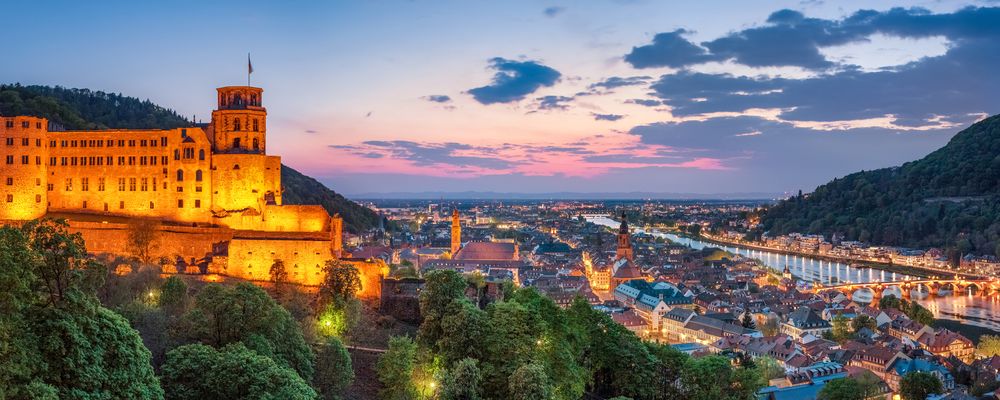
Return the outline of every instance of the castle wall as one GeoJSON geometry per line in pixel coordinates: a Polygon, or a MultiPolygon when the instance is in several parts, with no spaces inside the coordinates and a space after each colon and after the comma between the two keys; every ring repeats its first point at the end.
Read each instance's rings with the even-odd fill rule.
{"type": "Polygon", "coordinates": [[[47,180],[48,142],[45,135],[47,131],[47,120],[33,117],[0,117],[0,220],[27,220],[41,217],[45,214],[48,202],[46,187],[47,180]]]}
{"type": "Polygon", "coordinates": [[[277,258],[283,261],[290,281],[306,285],[317,286],[321,283],[324,277],[322,269],[326,262],[332,258],[329,241],[319,240],[246,239],[233,239],[229,245],[228,265],[222,272],[226,275],[248,280],[266,281],[270,279],[270,268],[277,258]]]}
{"type": "MultiPolygon", "coordinates": [[[[258,212],[262,211],[271,196],[275,204],[280,204],[280,157],[255,154],[217,154],[212,157],[212,179],[215,184],[212,191],[213,205],[216,211],[240,211],[252,208],[258,212]]],[[[239,229],[243,229],[238,221],[233,222],[222,219],[219,223],[239,229]]]]}
{"type": "MultiPolygon", "coordinates": [[[[232,230],[224,228],[205,227],[159,226],[157,232],[152,256],[155,260],[165,256],[172,260],[179,256],[189,264],[192,260],[199,260],[211,254],[213,250],[213,245],[232,240],[234,234],[232,230]]],[[[109,223],[70,221],[70,231],[79,232],[84,238],[88,252],[97,254],[106,253],[126,256],[130,254],[128,247],[130,232],[129,225],[120,223],[109,223]]]]}

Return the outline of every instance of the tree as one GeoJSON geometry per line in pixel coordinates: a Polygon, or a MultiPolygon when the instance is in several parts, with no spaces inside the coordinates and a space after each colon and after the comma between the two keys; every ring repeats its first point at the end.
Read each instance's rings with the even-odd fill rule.
{"type": "Polygon", "coordinates": [[[413,382],[412,376],[414,372],[417,346],[412,340],[406,337],[392,337],[389,341],[388,351],[379,358],[376,367],[378,378],[384,387],[379,394],[383,400],[408,400],[417,398],[417,390],[413,382]]]}
{"type": "Polygon", "coordinates": [[[863,328],[867,328],[873,331],[877,328],[877,321],[867,315],[863,314],[858,314],[851,322],[851,326],[854,333],[856,333],[863,328]]]}
{"type": "Polygon", "coordinates": [[[155,220],[136,218],[131,218],[128,223],[128,238],[126,242],[126,250],[137,260],[147,265],[156,258],[155,253],[158,247],[159,223],[155,220]]]}
{"type": "Polygon", "coordinates": [[[756,399],[756,393],[762,386],[761,377],[755,369],[739,368],[733,369],[727,358],[717,356],[709,356],[689,361],[682,372],[681,381],[686,393],[686,398],[697,400],[749,400],[756,399]]]}
{"type": "Polygon", "coordinates": [[[751,329],[756,329],[756,325],[753,319],[752,313],[748,311],[743,314],[741,324],[744,328],[751,329]]]}
{"type": "Polygon", "coordinates": [[[784,368],[777,360],[772,357],[766,356],[756,358],[756,365],[762,376],[765,381],[770,381],[771,379],[782,378],[786,376],[786,372],[784,368]]]}
{"type": "Polygon", "coordinates": [[[939,394],[943,392],[943,387],[942,383],[937,377],[930,373],[919,371],[907,373],[900,381],[900,394],[904,400],[925,400],[931,394],[939,394]]]}
{"type": "Polygon", "coordinates": [[[980,341],[977,347],[977,353],[985,357],[989,357],[991,356],[1000,354],[1000,336],[996,335],[984,335],[980,337],[980,341]]]}
{"type": "Polygon", "coordinates": [[[184,345],[170,351],[167,355],[167,360],[162,369],[162,382],[168,399],[195,400],[212,398],[221,399],[316,399],[316,392],[295,371],[279,364],[270,358],[249,349],[240,343],[234,343],[217,350],[211,347],[199,344],[184,345]]]}
{"type": "Polygon", "coordinates": [[[179,277],[175,276],[171,276],[164,281],[160,289],[159,303],[160,307],[170,315],[175,316],[179,316],[185,312],[190,302],[190,298],[188,294],[188,288],[185,282],[179,277]]]}
{"type": "Polygon", "coordinates": [[[195,298],[194,306],[185,314],[171,330],[171,335],[183,343],[201,343],[220,348],[228,344],[240,342],[260,354],[270,357],[280,364],[290,367],[307,381],[312,380],[314,355],[305,341],[301,330],[291,314],[278,304],[260,287],[247,283],[241,283],[231,287],[214,284],[206,285],[195,298]]]}
{"type": "Polygon", "coordinates": [[[482,396],[481,384],[483,377],[478,364],[478,360],[471,358],[465,358],[455,363],[451,370],[446,373],[443,380],[440,396],[441,400],[480,400],[482,396]]]}
{"type": "Polygon", "coordinates": [[[323,268],[325,276],[320,288],[320,298],[323,303],[339,305],[346,303],[350,299],[355,298],[356,293],[361,290],[361,285],[360,272],[354,264],[335,259],[326,262],[323,268]]]}
{"type": "Polygon", "coordinates": [[[328,338],[326,344],[320,348],[317,354],[314,381],[314,385],[322,399],[329,400],[338,400],[342,398],[342,394],[354,379],[351,357],[341,342],[335,338],[328,338]]]}
{"type": "Polygon", "coordinates": [[[894,295],[888,295],[882,297],[879,301],[879,309],[888,309],[890,308],[901,309],[901,303],[899,299],[894,295]]]}
{"type": "Polygon", "coordinates": [[[509,378],[509,391],[511,399],[550,399],[552,396],[552,388],[543,366],[537,363],[531,363],[519,366],[509,378]]]}
{"type": "Polygon", "coordinates": [[[818,400],[866,400],[866,394],[860,383],[856,380],[851,378],[842,378],[829,381],[822,388],[817,397],[818,400]]]}
{"type": "Polygon", "coordinates": [[[68,223],[64,220],[45,219],[32,221],[25,224],[22,229],[28,237],[28,246],[40,262],[35,270],[35,274],[44,288],[44,300],[47,305],[59,305],[67,301],[74,303],[84,302],[89,304],[93,299],[96,288],[101,285],[105,271],[104,267],[87,257],[85,244],[80,234],[68,232],[68,223]]]}
{"type": "Polygon", "coordinates": [[[416,340],[422,345],[429,348],[433,348],[442,335],[441,321],[447,311],[451,302],[464,297],[466,282],[462,275],[454,271],[448,270],[439,270],[428,273],[425,277],[425,284],[419,298],[421,316],[424,320],[420,327],[416,340]]]}
{"type": "Polygon", "coordinates": [[[850,320],[842,314],[838,314],[832,318],[831,322],[832,326],[831,334],[833,340],[842,343],[849,339],[852,333],[850,320]]]}
{"type": "Polygon", "coordinates": [[[269,269],[269,275],[271,282],[278,297],[280,297],[284,285],[288,280],[288,274],[283,260],[279,259],[275,259],[269,269]]]}
{"type": "Polygon", "coordinates": [[[773,336],[779,334],[779,325],[778,321],[776,317],[772,315],[767,315],[764,320],[760,327],[761,333],[765,336],[773,336]]]}

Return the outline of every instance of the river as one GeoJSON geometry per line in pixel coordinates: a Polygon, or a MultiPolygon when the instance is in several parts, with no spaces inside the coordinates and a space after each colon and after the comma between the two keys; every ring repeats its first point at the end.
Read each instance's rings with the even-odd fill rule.
{"type": "MultiPolygon", "coordinates": [[[[803,256],[798,256],[745,248],[740,246],[722,245],[653,230],[647,233],[696,249],[708,247],[720,248],[729,252],[760,260],[765,265],[781,272],[787,264],[793,276],[808,282],[818,281],[826,285],[838,282],[888,282],[912,279],[909,275],[872,268],[857,268],[845,263],[835,262],[803,256]]],[[[954,320],[973,325],[1000,331],[1000,301],[996,296],[982,297],[963,294],[961,295],[930,297],[915,300],[930,310],[937,318],[954,320]]],[[[616,229],[621,223],[605,216],[586,218],[590,222],[616,229]]],[[[635,232],[646,232],[636,228],[635,232]]]]}

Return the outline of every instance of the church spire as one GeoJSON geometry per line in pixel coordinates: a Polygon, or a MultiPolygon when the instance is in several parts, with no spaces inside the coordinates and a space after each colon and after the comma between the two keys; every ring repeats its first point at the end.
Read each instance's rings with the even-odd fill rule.
{"type": "Polygon", "coordinates": [[[622,216],[622,221],[618,235],[618,245],[616,253],[616,259],[626,259],[633,262],[633,250],[631,240],[631,236],[627,222],[626,214],[623,211],[622,216]]]}

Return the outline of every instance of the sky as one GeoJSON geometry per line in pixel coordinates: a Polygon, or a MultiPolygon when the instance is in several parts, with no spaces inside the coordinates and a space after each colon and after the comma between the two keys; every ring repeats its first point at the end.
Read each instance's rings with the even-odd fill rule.
{"type": "Polygon", "coordinates": [[[527,193],[573,192],[760,193],[806,192],[831,179],[856,171],[897,165],[923,156],[946,143],[958,131],[1000,109],[1000,2],[996,1],[597,1],[241,1],[237,2],[29,1],[5,3],[4,30],[10,34],[0,55],[0,81],[88,88],[144,98],[205,122],[215,105],[215,87],[246,84],[246,53],[253,54],[252,85],[263,87],[268,116],[268,153],[342,193],[493,191],[527,193]]]}

